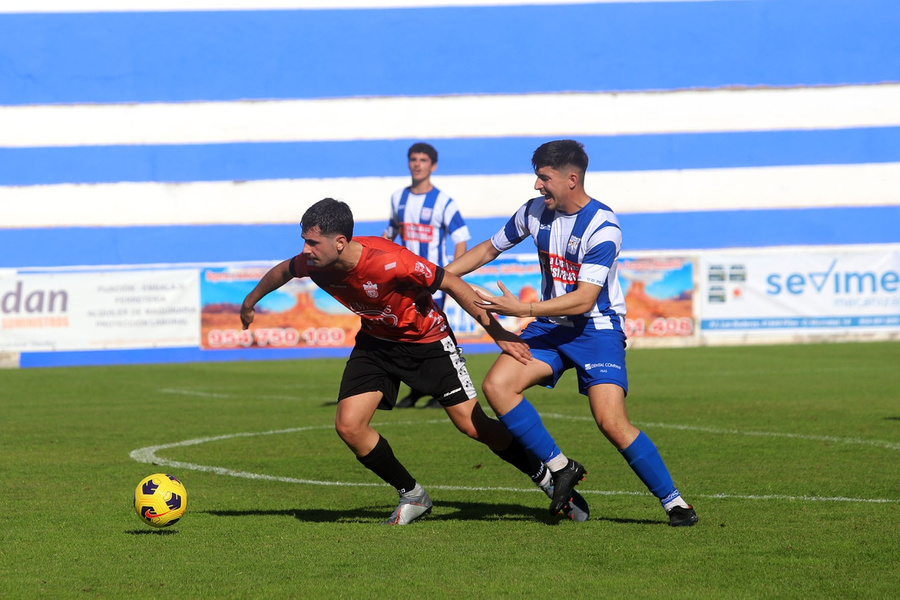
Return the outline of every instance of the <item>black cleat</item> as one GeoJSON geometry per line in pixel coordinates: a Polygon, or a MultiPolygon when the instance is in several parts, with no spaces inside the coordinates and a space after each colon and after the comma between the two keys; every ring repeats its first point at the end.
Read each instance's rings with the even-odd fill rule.
{"type": "Polygon", "coordinates": [[[669,525],[673,527],[688,527],[692,526],[698,522],[698,517],[694,509],[690,506],[686,507],[676,506],[667,511],[669,518],[669,525]]]}
{"type": "Polygon", "coordinates": [[[586,470],[581,464],[571,459],[570,458],[565,468],[551,474],[554,488],[549,510],[551,515],[557,515],[572,500],[574,488],[586,476],[586,470]]]}
{"type": "Polygon", "coordinates": [[[563,513],[571,520],[578,522],[586,522],[589,518],[589,507],[586,501],[577,491],[573,489],[572,494],[572,498],[568,504],[563,507],[563,513]]]}

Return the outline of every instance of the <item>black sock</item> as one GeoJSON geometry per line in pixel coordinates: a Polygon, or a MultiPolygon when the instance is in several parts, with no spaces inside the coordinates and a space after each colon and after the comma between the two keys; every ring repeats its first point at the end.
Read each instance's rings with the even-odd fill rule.
{"type": "Polygon", "coordinates": [[[400,494],[411,491],[416,486],[416,481],[401,463],[396,458],[387,440],[379,435],[379,440],[371,452],[362,457],[357,457],[358,461],[364,466],[386,482],[396,488],[400,494]]]}
{"type": "Polygon", "coordinates": [[[494,452],[498,457],[514,466],[527,475],[536,483],[540,482],[543,476],[545,468],[544,464],[533,454],[529,451],[517,440],[513,438],[509,446],[503,450],[494,452]]]}

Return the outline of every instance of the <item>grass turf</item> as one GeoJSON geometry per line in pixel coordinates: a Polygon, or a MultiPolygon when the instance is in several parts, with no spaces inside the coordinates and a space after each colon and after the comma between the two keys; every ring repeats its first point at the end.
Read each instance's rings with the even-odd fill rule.
{"type": "MultiPolygon", "coordinates": [[[[455,430],[441,410],[411,409],[376,414],[375,425],[435,500],[434,514],[404,529],[377,526],[394,508],[397,494],[360,466],[333,431],[334,399],[343,360],[192,364],[0,371],[0,469],[0,595],[4,598],[161,598],[176,594],[191,598],[377,597],[488,598],[565,596],[569,597],[890,598],[900,585],[900,374],[900,343],[629,350],[629,416],[654,440],[684,496],[697,508],[701,523],[690,529],[668,528],[660,506],[597,430],[570,374],[554,390],[534,389],[528,394],[565,452],[588,466],[588,476],[579,488],[592,506],[592,520],[581,525],[548,516],[546,499],[525,477],[455,430]],[[188,489],[188,515],[171,529],[155,530],[141,524],[131,508],[132,489],[143,476],[159,471],[175,473],[188,489]],[[181,443],[151,452],[166,465],[144,464],[130,457],[133,450],[181,443]],[[232,477],[215,469],[243,473],[232,477]]],[[[469,356],[472,376],[480,382],[494,356],[469,356]]]]}

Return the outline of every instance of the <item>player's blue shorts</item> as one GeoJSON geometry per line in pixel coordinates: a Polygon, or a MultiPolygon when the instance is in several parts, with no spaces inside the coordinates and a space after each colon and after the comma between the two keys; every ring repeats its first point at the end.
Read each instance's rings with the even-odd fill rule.
{"type": "Polygon", "coordinates": [[[593,328],[561,326],[539,320],[530,322],[520,336],[529,344],[533,357],[550,365],[554,376],[541,384],[553,388],[563,373],[570,368],[576,368],[580,394],[587,395],[587,389],[597,384],[608,383],[619,385],[627,395],[628,387],[625,360],[626,339],[624,333],[614,330],[598,330],[593,328]]]}

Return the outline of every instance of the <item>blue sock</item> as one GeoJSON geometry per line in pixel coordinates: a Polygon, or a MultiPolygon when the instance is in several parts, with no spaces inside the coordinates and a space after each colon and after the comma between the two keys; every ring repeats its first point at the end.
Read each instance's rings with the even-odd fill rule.
{"type": "Polygon", "coordinates": [[[636,439],[625,449],[620,452],[640,479],[657,498],[663,499],[676,491],[673,481],[657,449],[651,440],[641,431],[636,439]]]}
{"type": "Polygon", "coordinates": [[[544,463],[561,453],[559,448],[544,426],[537,411],[524,397],[519,404],[507,413],[498,418],[516,439],[544,463]]]}

